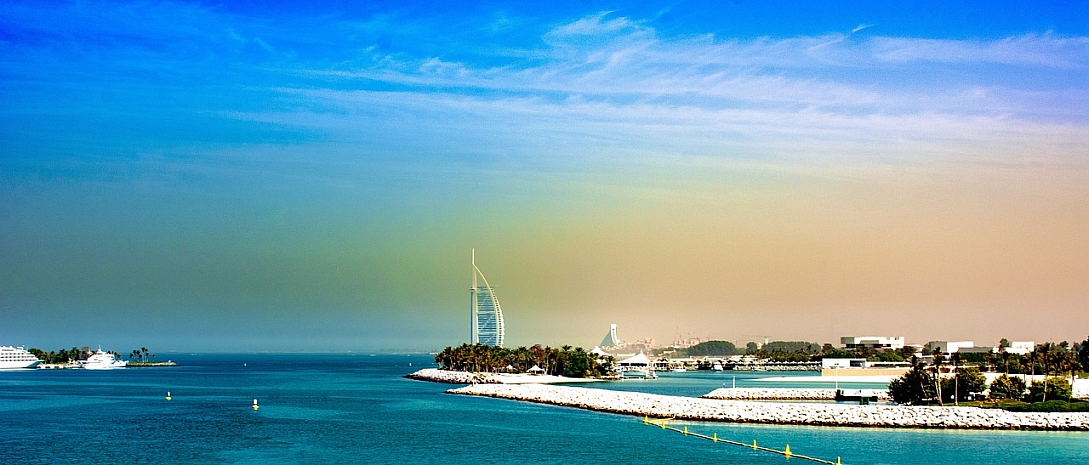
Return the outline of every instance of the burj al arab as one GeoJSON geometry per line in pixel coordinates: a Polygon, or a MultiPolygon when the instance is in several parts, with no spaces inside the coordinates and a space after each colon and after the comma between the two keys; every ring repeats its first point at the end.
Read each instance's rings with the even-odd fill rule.
{"type": "Polygon", "coordinates": [[[475,249],[473,249],[471,258],[472,272],[472,285],[470,289],[471,303],[471,342],[500,347],[504,345],[504,322],[501,307],[493,289],[489,284],[485,276],[475,264],[475,249]],[[478,285],[478,279],[483,281],[483,285],[478,285]]]}

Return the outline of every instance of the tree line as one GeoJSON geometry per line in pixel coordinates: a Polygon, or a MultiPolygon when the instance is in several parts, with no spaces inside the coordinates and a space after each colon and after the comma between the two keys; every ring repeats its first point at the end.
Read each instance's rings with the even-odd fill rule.
{"type": "MultiPolygon", "coordinates": [[[[90,350],[86,347],[82,348],[74,347],[70,349],[64,349],[54,350],[47,352],[39,348],[31,348],[27,351],[46,364],[63,364],[87,359],[91,354],[90,350]]],[[[145,361],[152,360],[157,356],[153,353],[150,353],[146,347],[142,347],[132,351],[129,356],[129,360],[136,360],[145,361]]],[[[111,350],[106,352],[114,356],[121,357],[120,353],[111,350]]]]}
{"type": "Polygon", "coordinates": [[[441,369],[472,372],[526,372],[535,365],[543,370],[545,374],[577,378],[605,376],[614,362],[611,356],[601,359],[580,347],[565,345],[560,348],[554,348],[538,344],[528,348],[523,346],[513,349],[480,344],[463,344],[457,347],[447,347],[435,356],[435,361],[441,369]]]}
{"type": "MultiPolygon", "coordinates": [[[[916,354],[912,347],[886,349],[863,347],[847,349],[836,347],[829,343],[822,344],[800,341],[775,341],[759,346],[751,341],[742,349],[731,342],[714,340],[701,343],[687,348],[675,349],[672,354],[679,357],[692,356],[717,356],[750,355],[773,362],[818,362],[825,358],[862,358],[871,361],[894,362],[909,362],[916,354]]],[[[975,353],[958,353],[963,362],[979,366],[981,370],[1011,374],[1033,374],[1049,372],[1068,373],[1072,371],[1089,371],[1089,338],[1082,342],[1072,344],[1066,341],[1057,343],[1049,342],[1037,345],[1033,351],[1023,355],[1007,351],[1011,344],[1004,337],[1000,342],[998,352],[975,353]]]]}
{"type": "Polygon", "coordinates": [[[954,402],[965,400],[971,395],[980,394],[988,389],[985,378],[979,368],[1002,368],[1004,372],[989,385],[989,397],[995,400],[1007,399],[1034,402],[1046,402],[1050,400],[1071,400],[1072,386],[1077,372],[1089,370],[1089,337],[1083,343],[1071,345],[1067,342],[1038,344],[1034,349],[1026,354],[1015,354],[1004,350],[1009,346],[1005,339],[1000,343],[999,353],[976,354],[944,353],[938,348],[931,352],[932,363],[927,365],[913,355],[911,371],[889,383],[890,395],[898,404],[918,404],[954,402]],[[1043,381],[1035,380],[1028,386],[1017,374],[1044,375],[1043,381]],[[943,365],[947,358],[952,364],[953,377],[942,377],[943,365]],[[971,355],[981,360],[977,366],[959,367],[971,355]]]}

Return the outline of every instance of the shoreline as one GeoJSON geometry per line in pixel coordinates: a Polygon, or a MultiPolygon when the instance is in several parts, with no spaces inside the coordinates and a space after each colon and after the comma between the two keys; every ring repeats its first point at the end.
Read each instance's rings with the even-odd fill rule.
{"type": "Polygon", "coordinates": [[[817,426],[1000,430],[1089,431],[1089,413],[1049,412],[1009,412],[1004,410],[963,407],[864,405],[799,403],[777,402],[773,403],[684,397],[566,386],[532,385],[477,384],[445,391],[450,394],[489,397],[546,404],[634,416],[696,421],[779,424],[817,426]]]}
{"type": "Polygon", "coordinates": [[[555,384],[600,382],[605,380],[593,378],[573,378],[549,375],[533,375],[522,373],[478,373],[459,371],[442,370],[435,368],[425,368],[404,376],[406,378],[423,381],[453,384],[507,384],[511,385],[522,384],[555,384]]]}

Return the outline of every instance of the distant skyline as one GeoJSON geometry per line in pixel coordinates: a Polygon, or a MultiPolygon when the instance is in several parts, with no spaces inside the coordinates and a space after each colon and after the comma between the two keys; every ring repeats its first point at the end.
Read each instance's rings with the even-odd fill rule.
{"type": "Polygon", "coordinates": [[[1075,2],[640,2],[458,3],[344,2],[247,4],[200,2],[16,2],[0,4],[0,300],[0,344],[27,344],[45,349],[88,345],[127,351],[143,345],[154,351],[427,351],[469,341],[470,249],[503,303],[507,345],[595,345],[615,322],[621,339],[696,337],[735,341],[798,340],[835,343],[849,335],[905,336],[909,344],[936,340],[1085,340],[1089,331],[1089,6],[1075,2]]]}

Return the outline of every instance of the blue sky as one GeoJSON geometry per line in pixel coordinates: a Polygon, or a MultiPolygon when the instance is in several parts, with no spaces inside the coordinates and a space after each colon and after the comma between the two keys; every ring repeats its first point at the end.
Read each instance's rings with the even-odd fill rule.
{"type": "Polygon", "coordinates": [[[8,2],[0,6],[0,283],[0,342],[49,347],[96,344],[179,350],[432,350],[467,338],[468,249],[477,247],[478,264],[500,290],[512,342],[591,345],[616,322],[623,338],[698,336],[742,341],[756,334],[824,342],[855,333],[903,335],[916,342],[940,339],[1079,339],[1089,325],[1089,159],[1089,10],[1063,2],[743,2],[471,4],[376,2],[243,4],[172,2],[8,2]],[[1046,317],[1029,326],[1020,321],[1028,313],[1046,317]]]}

